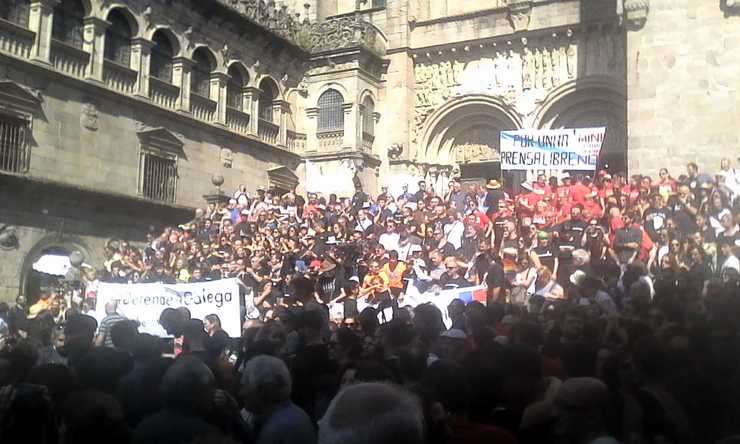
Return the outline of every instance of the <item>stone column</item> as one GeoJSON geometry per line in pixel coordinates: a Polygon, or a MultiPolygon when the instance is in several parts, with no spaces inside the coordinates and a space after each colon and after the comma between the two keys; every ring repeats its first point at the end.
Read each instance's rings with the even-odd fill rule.
{"type": "Polygon", "coordinates": [[[343,148],[354,149],[358,149],[358,140],[359,128],[358,121],[359,123],[357,108],[354,103],[344,103],[342,107],[344,114],[344,129],[343,148]]]}
{"type": "Polygon", "coordinates": [[[273,123],[279,125],[279,134],[278,145],[283,146],[287,146],[287,117],[290,105],[287,101],[282,100],[278,99],[273,102],[273,123]]]}
{"type": "Polygon", "coordinates": [[[212,72],[210,78],[210,99],[217,103],[217,108],[215,120],[215,123],[226,125],[227,86],[228,74],[221,72],[212,72]]]}
{"type": "Polygon", "coordinates": [[[153,42],[142,38],[136,38],[132,40],[131,55],[131,69],[135,70],[138,74],[135,90],[135,94],[142,97],[149,97],[149,77],[150,71],[151,49],[153,45],[153,42]]]}
{"type": "Polygon", "coordinates": [[[249,133],[254,134],[258,134],[258,124],[259,102],[260,90],[257,88],[252,86],[248,86],[243,88],[243,112],[250,114],[249,127],[249,133]]]}
{"type": "Polygon", "coordinates": [[[309,120],[305,126],[307,139],[306,142],[306,152],[314,152],[318,151],[317,129],[317,125],[318,107],[311,107],[306,109],[306,116],[309,120]]]}
{"type": "Polygon", "coordinates": [[[192,60],[184,57],[176,57],[173,61],[173,66],[172,81],[174,85],[180,88],[180,95],[177,104],[177,109],[181,111],[190,112],[190,94],[191,70],[194,63],[192,60]]]}
{"type": "Polygon", "coordinates": [[[105,33],[110,23],[96,17],[86,17],[84,20],[83,45],[83,50],[89,54],[90,58],[85,75],[85,79],[102,82],[103,80],[104,46],[105,33]]]}
{"type": "Polygon", "coordinates": [[[32,0],[30,4],[29,23],[29,29],[36,33],[34,43],[31,54],[33,60],[45,63],[50,63],[51,44],[53,23],[53,10],[60,0],[32,0]]]}

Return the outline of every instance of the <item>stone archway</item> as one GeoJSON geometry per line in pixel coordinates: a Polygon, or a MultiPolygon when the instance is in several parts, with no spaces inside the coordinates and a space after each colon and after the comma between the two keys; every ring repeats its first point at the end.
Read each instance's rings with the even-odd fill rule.
{"type": "Polygon", "coordinates": [[[19,287],[20,294],[24,295],[30,304],[37,298],[42,279],[38,272],[33,269],[33,265],[42,257],[47,254],[60,255],[69,255],[76,251],[82,253],[83,259],[89,261],[91,257],[87,246],[80,240],[73,238],[64,238],[60,239],[58,235],[50,235],[40,240],[28,251],[22,264],[19,275],[20,279],[19,287]]]}
{"type": "Polygon", "coordinates": [[[598,167],[617,172],[626,172],[627,166],[627,100],[624,85],[616,82],[613,78],[599,77],[591,77],[570,82],[551,92],[538,110],[535,121],[537,128],[579,128],[605,126],[607,130],[598,167]]]}
{"type": "Polygon", "coordinates": [[[460,175],[464,179],[479,181],[500,176],[500,131],[521,128],[520,118],[501,100],[493,96],[471,95],[454,98],[431,114],[427,120],[417,155],[417,161],[431,165],[442,172],[435,180],[438,184],[439,191],[445,191],[449,178],[454,175],[460,175]]]}

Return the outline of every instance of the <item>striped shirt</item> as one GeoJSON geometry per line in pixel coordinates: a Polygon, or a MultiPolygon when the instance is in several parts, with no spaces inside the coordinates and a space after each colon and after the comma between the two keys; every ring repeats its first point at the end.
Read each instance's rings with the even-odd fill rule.
{"type": "Polygon", "coordinates": [[[113,343],[112,338],[110,333],[110,329],[117,323],[128,319],[122,316],[117,313],[113,313],[103,318],[100,323],[98,329],[98,335],[103,335],[104,339],[104,345],[107,347],[113,347],[113,343]]]}

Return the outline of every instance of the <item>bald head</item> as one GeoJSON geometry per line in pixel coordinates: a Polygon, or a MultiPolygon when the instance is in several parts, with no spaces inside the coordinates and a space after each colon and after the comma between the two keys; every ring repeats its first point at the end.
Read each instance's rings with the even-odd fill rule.
{"type": "Polygon", "coordinates": [[[110,301],[105,304],[105,311],[107,315],[113,314],[116,313],[117,309],[117,302],[115,301],[110,301]]]}
{"type": "Polygon", "coordinates": [[[415,397],[400,387],[382,383],[364,383],[347,387],[335,397],[319,424],[319,444],[415,444],[424,442],[424,421],[421,406],[415,397]]]}
{"type": "Polygon", "coordinates": [[[580,409],[584,410],[601,409],[607,407],[609,400],[609,392],[607,386],[601,381],[595,378],[585,377],[567,379],[561,386],[556,397],[556,404],[565,408],[572,409],[580,409]]]}

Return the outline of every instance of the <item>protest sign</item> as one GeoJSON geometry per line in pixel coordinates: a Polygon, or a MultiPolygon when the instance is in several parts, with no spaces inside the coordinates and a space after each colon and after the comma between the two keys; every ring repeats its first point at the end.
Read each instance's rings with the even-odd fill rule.
{"type": "Polygon", "coordinates": [[[606,131],[606,127],[594,128],[559,129],[541,130],[533,129],[510,131],[501,131],[500,136],[501,168],[508,171],[515,170],[561,170],[594,171],[596,167],[606,131]]]}
{"type": "Polygon", "coordinates": [[[158,321],[161,313],[165,308],[185,307],[191,312],[192,318],[201,319],[210,314],[215,314],[219,316],[223,328],[230,337],[241,337],[239,282],[236,278],[197,283],[175,284],[150,283],[138,284],[126,284],[98,283],[95,291],[97,300],[95,310],[89,314],[99,321],[105,316],[105,304],[116,301],[119,314],[140,323],[139,331],[162,337],[168,336],[158,321]]]}
{"type": "MultiPolygon", "coordinates": [[[[485,304],[486,300],[487,289],[485,285],[455,289],[428,291],[423,293],[419,292],[415,285],[410,284],[402,300],[398,302],[399,307],[410,307],[414,308],[419,305],[430,303],[434,305],[441,311],[446,328],[450,328],[452,324],[447,308],[453,300],[459,299],[466,303],[476,301],[485,304]]],[[[343,304],[341,303],[330,305],[330,315],[333,320],[341,321],[343,316],[343,304]]],[[[378,308],[377,304],[368,304],[366,300],[360,298],[357,302],[358,312],[362,312],[365,308],[370,307],[378,308]]],[[[378,313],[379,320],[382,318],[389,322],[392,318],[392,313],[386,312],[384,318],[378,313]]]]}

